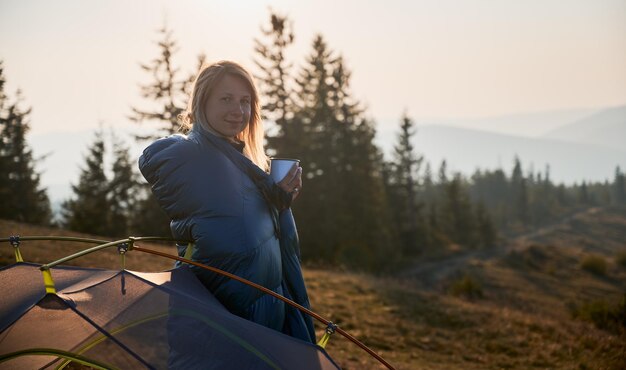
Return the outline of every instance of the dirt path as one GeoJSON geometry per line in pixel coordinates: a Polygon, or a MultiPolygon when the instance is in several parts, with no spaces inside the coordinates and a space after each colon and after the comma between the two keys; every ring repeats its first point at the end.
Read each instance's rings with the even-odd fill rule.
{"type": "Polygon", "coordinates": [[[529,232],[515,237],[513,240],[514,243],[519,243],[526,244],[534,239],[548,234],[566,226],[574,219],[586,215],[592,215],[596,214],[603,209],[600,207],[594,207],[574,212],[564,217],[558,221],[553,223],[550,225],[529,232]]]}

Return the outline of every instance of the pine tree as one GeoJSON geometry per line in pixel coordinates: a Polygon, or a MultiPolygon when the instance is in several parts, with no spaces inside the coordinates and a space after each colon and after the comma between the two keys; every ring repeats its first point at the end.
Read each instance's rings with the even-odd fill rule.
{"type": "Polygon", "coordinates": [[[474,222],[474,213],[470,202],[468,193],[464,187],[463,180],[460,174],[455,174],[452,180],[446,183],[443,187],[445,197],[443,203],[441,212],[442,228],[451,240],[466,247],[476,247],[476,226],[474,222]]]}
{"type": "Polygon", "coordinates": [[[506,175],[503,170],[498,169],[493,171],[476,172],[472,177],[472,184],[471,192],[472,198],[480,203],[483,203],[488,211],[493,217],[498,227],[505,227],[510,219],[511,198],[510,185],[506,175]]]}
{"type": "Polygon", "coordinates": [[[109,186],[104,167],[105,145],[102,130],[95,133],[94,140],[85,159],[85,163],[81,171],[78,184],[72,186],[74,196],[63,203],[64,226],[71,230],[99,235],[108,236],[111,230],[109,223],[111,206],[108,195],[109,190],[109,186]]]}
{"type": "Polygon", "coordinates": [[[523,225],[530,225],[529,208],[529,203],[528,186],[527,184],[528,180],[523,177],[519,185],[519,193],[517,201],[518,216],[523,225]]]}
{"type": "Polygon", "coordinates": [[[578,190],[578,202],[582,205],[590,205],[590,195],[588,189],[588,187],[586,181],[583,181],[581,185],[578,190]]]}
{"type": "Polygon", "coordinates": [[[516,156],[514,160],[514,166],[511,177],[511,197],[514,206],[513,210],[514,216],[522,225],[526,226],[529,224],[528,197],[528,192],[526,179],[524,178],[520,159],[516,156]]]}
{"type": "Polygon", "coordinates": [[[396,254],[389,225],[389,214],[386,208],[382,178],[382,155],[373,142],[375,132],[372,122],[364,118],[360,104],[352,99],[349,89],[350,72],[345,68],[342,58],[334,55],[320,35],[313,41],[313,49],[297,80],[296,107],[293,118],[301,128],[303,134],[293,139],[300,143],[297,156],[301,159],[305,174],[304,191],[294,206],[299,221],[303,251],[316,251],[314,258],[371,269],[379,269],[381,262],[393,259],[396,254]]]}
{"type": "Polygon", "coordinates": [[[436,252],[441,248],[446,246],[450,244],[450,240],[445,234],[441,227],[440,216],[438,208],[438,203],[433,202],[428,204],[428,209],[427,244],[429,248],[429,252],[436,252]]]}
{"type": "Polygon", "coordinates": [[[307,179],[312,180],[324,174],[324,168],[328,171],[338,162],[337,158],[330,158],[335,154],[332,148],[336,147],[335,136],[331,131],[335,118],[333,109],[330,105],[330,91],[332,87],[329,83],[332,74],[331,67],[337,61],[328,49],[326,44],[322,37],[318,35],[314,40],[312,53],[307,57],[306,64],[300,73],[297,82],[298,87],[295,117],[296,124],[302,128],[302,135],[299,139],[303,164],[307,166],[307,179]]]}
{"type": "MultiPolygon", "coordinates": [[[[359,103],[352,99],[349,89],[350,73],[346,68],[341,55],[335,62],[332,74],[333,83],[330,96],[330,104],[335,110],[334,124],[330,126],[331,142],[334,146],[329,147],[336,162],[329,171],[334,177],[327,177],[342,184],[338,193],[346,210],[350,215],[353,232],[365,234],[370,234],[373,239],[380,236],[365,230],[371,227],[379,227],[375,215],[382,215],[381,208],[385,206],[383,197],[384,191],[381,172],[382,162],[382,156],[378,149],[373,143],[375,133],[374,124],[363,116],[364,112],[359,103]]],[[[373,250],[378,247],[373,242],[369,247],[373,250]]],[[[353,234],[348,237],[354,239],[353,234]]]]}
{"type": "Polygon", "coordinates": [[[4,86],[6,82],[3,71],[4,71],[3,62],[4,61],[0,60],[0,112],[4,112],[5,106],[7,102],[7,98],[8,98],[4,91],[4,86]]]}
{"type": "Polygon", "coordinates": [[[495,245],[497,238],[497,233],[494,226],[490,216],[483,203],[479,202],[476,206],[475,210],[476,216],[475,215],[478,241],[481,247],[487,248],[492,247],[495,245]]]}
{"type": "Polygon", "coordinates": [[[445,159],[441,161],[440,167],[438,173],[438,184],[441,185],[445,185],[449,182],[447,175],[447,162],[445,159]]]}
{"type": "MultiPolygon", "coordinates": [[[[156,139],[161,136],[175,134],[181,127],[178,118],[185,108],[195,74],[183,78],[179,77],[180,70],[173,65],[173,56],[178,50],[177,43],[173,38],[171,30],[164,26],[159,32],[161,40],[157,42],[160,50],[160,55],[152,60],[149,64],[141,64],[141,68],[152,76],[153,81],[147,84],[140,85],[142,97],[146,99],[154,109],[143,109],[135,107],[131,107],[133,113],[129,118],[134,122],[140,124],[147,121],[156,124],[156,131],[152,134],[136,135],[136,139],[143,141],[156,139]]],[[[205,57],[201,54],[198,58],[198,65],[204,64],[205,57]]]]}
{"type": "Polygon", "coordinates": [[[551,169],[549,164],[547,164],[545,168],[545,172],[544,181],[546,185],[551,185],[550,173],[550,169],[551,169]]]}
{"type": "Polygon", "coordinates": [[[438,208],[441,204],[440,188],[435,184],[430,163],[426,162],[422,180],[422,190],[418,195],[425,211],[424,217],[425,227],[425,247],[430,253],[435,252],[449,243],[440,227],[438,208]]]}
{"type": "Polygon", "coordinates": [[[134,162],[130,160],[129,147],[124,144],[119,137],[112,135],[114,159],[112,165],[112,177],[108,187],[108,197],[110,205],[109,222],[110,231],[109,236],[123,237],[129,235],[131,218],[135,210],[137,199],[137,193],[139,185],[136,172],[134,170],[134,162]]]}
{"type": "MultiPolygon", "coordinates": [[[[7,97],[4,91],[5,79],[3,72],[3,67],[1,59],[0,62],[0,135],[0,199],[5,199],[10,196],[10,180],[9,176],[10,156],[5,153],[9,141],[5,136],[6,119],[5,116],[5,106],[7,102],[7,97]]],[[[2,207],[2,217],[6,218],[5,213],[8,213],[8,207],[2,207]]]]}
{"type": "MultiPolygon", "coordinates": [[[[312,53],[307,57],[305,67],[301,70],[297,79],[298,90],[295,105],[294,124],[301,128],[302,134],[298,137],[294,137],[295,131],[285,132],[287,140],[298,141],[300,145],[297,152],[290,154],[301,159],[304,180],[303,191],[293,208],[299,222],[299,230],[303,247],[303,257],[328,261],[335,261],[334,251],[338,249],[336,231],[340,222],[330,217],[335,209],[337,200],[336,191],[329,180],[332,163],[337,161],[331,159],[331,145],[328,132],[334,118],[333,112],[328,103],[329,97],[327,81],[330,79],[332,58],[323,39],[319,35],[315,40],[312,53]]],[[[290,156],[289,152],[278,152],[279,156],[290,156]]],[[[336,212],[341,216],[343,212],[336,212]]]]}
{"type": "Polygon", "coordinates": [[[390,200],[390,206],[393,211],[395,224],[399,229],[400,237],[402,241],[404,253],[408,255],[417,255],[420,249],[424,249],[426,241],[426,226],[422,219],[421,212],[422,204],[418,202],[418,177],[423,157],[416,154],[415,150],[411,142],[415,132],[414,122],[405,113],[402,118],[397,142],[394,147],[393,157],[394,161],[391,165],[391,175],[387,187],[390,200]]]}
{"type": "Polygon", "coordinates": [[[161,207],[156,199],[152,194],[148,186],[141,186],[139,194],[137,204],[134,208],[133,216],[131,220],[131,231],[139,235],[152,236],[171,237],[170,223],[170,219],[161,207]]]}
{"type": "Polygon", "coordinates": [[[611,192],[613,190],[608,180],[605,179],[605,180],[604,184],[600,187],[599,193],[600,193],[598,197],[603,205],[609,205],[613,203],[613,198],[611,192]]]}
{"type": "Polygon", "coordinates": [[[429,204],[429,200],[432,196],[431,194],[432,192],[434,187],[434,183],[432,177],[432,172],[431,167],[429,162],[426,162],[426,163],[423,176],[423,184],[424,192],[423,190],[424,197],[424,201],[429,204]]]}
{"type": "Polygon", "coordinates": [[[4,79],[2,63],[0,61],[0,199],[2,199],[2,207],[0,207],[0,218],[10,219],[18,221],[39,224],[49,224],[51,220],[50,202],[45,189],[40,187],[40,176],[34,168],[36,162],[33,158],[33,154],[26,141],[26,135],[29,129],[28,116],[32,109],[21,110],[20,105],[22,98],[18,90],[15,103],[9,103],[4,90],[4,79]]]}
{"type": "Polygon", "coordinates": [[[544,174],[540,173],[536,174],[536,180],[534,184],[528,186],[528,217],[533,226],[539,227],[544,225],[557,217],[561,210],[562,205],[559,202],[559,196],[558,189],[552,183],[550,179],[549,166],[547,165],[544,174]]]}
{"type": "Polygon", "coordinates": [[[615,170],[615,174],[614,178],[612,195],[613,203],[616,204],[626,204],[626,177],[618,165],[615,170]]]}
{"type": "Polygon", "coordinates": [[[300,141],[292,140],[300,137],[299,132],[293,132],[301,127],[293,119],[293,92],[289,85],[291,81],[290,74],[292,64],[287,61],[285,56],[286,50],[294,41],[294,36],[292,23],[287,17],[271,12],[270,17],[270,27],[266,29],[262,28],[261,32],[267,41],[255,39],[255,51],[257,55],[254,62],[261,69],[261,74],[257,76],[264,103],[262,109],[266,118],[274,122],[276,126],[272,135],[268,135],[267,139],[268,143],[267,147],[269,151],[284,157],[294,156],[300,141]]]}

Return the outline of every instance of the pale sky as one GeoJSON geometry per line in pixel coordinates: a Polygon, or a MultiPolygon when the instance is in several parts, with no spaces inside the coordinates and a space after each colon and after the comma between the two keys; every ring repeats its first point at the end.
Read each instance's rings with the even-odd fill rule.
{"type": "Polygon", "coordinates": [[[184,71],[193,71],[197,54],[205,52],[210,60],[233,59],[253,69],[253,39],[260,36],[259,26],[267,26],[270,7],[292,19],[297,40],[288,55],[296,65],[302,64],[316,33],[321,33],[331,48],[343,55],[352,74],[352,90],[355,96],[368,106],[367,114],[379,122],[396,121],[405,109],[415,118],[471,118],[581,108],[600,108],[626,104],[626,0],[440,0],[406,1],[383,0],[217,1],[114,0],[102,1],[66,0],[0,0],[0,57],[3,61],[8,93],[12,97],[18,86],[23,92],[26,105],[34,107],[31,121],[32,133],[81,130],[97,127],[99,122],[116,127],[127,125],[130,106],[141,104],[138,85],[149,77],[138,66],[157,55],[157,31],[166,19],[181,47],[173,62],[184,71]]]}

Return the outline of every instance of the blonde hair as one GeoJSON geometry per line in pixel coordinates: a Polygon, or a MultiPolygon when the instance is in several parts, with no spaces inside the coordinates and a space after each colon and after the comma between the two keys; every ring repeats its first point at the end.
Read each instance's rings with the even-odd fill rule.
{"type": "Polygon", "coordinates": [[[245,143],[243,154],[259,167],[267,172],[269,165],[269,159],[265,153],[263,148],[264,140],[264,130],[260,111],[260,107],[257,90],[251,75],[247,70],[237,63],[230,61],[220,61],[202,67],[194,83],[192,91],[187,108],[178,118],[181,120],[183,129],[188,130],[195,124],[208,124],[205,109],[206,103],[215,85],[227,74],[241,78],[248,84],[252,95],[251,100],[251,107],[250,122],[246,126],[235,138],[245,143]]]}

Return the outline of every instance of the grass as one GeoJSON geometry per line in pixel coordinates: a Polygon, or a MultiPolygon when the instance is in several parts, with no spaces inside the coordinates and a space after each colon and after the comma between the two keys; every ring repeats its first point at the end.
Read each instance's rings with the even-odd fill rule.
{"type": "MultiPolygon", "coordinates": [[[[49,263],[95,245],[91,244],[57,241],[21,241],[20,250],[24,260],[36,263],[49,263]]],[[[4,220],[0,220],[0,236],[7,237],[15,235],[30,236],[69,236],[110,240],[115,239],[78,233],[60,229],[23,224],[4,220]]],[[[110,269],[120,269],[122,261],[115,247],[114,247],[109,249],[94,253],[66,263],[68,265],[74,265],[110,269]]],[[[147,254],[130,252],[125,258],[125,267],[130,270],[141,271],[153,271],[169,269],[173,266],[173,261],[147,254]]],[[[4,245],[0,245],[0,266],[10,264],[15,262],[14,250],[8,242],[4,245]]],[[[138,243],[137,245],[171,254],[177,254],[173,247],[152,243],[138,243]]]]}
{"type": "MultiPolygon", "coordinates": [[[[624,355],[626,348],[622,337],[598,329],[586,321],[572,320],[563,306],[563,313],[551,318],[541,312],[527,312],[524,307],[506,306],[493,301],[487,294],[484,299],[470,301],[439,292],[431,292],[415,288],[411,282],[376,278],[344,272],[317,270],[305,270],[314,310],[336,322],[383,356],[399,369],[510,369],[550,368],[563,369],[578,368],[581,364],[593,368],[620,369],[626,362],[624,355]]],[[[379,369],[376,363],[361,354],[358,348],[336,334],[326,349],[346,369],[379,369]]]]}
{"type": "MultiPolygon", "coordinates": [[[[473,261],[452,271],[450,275],[438,277],[429,285],[419,284],[418,277],[375,277],[370,275],[308,267],[303,268],[313,309],[334,322],[381,355],[398,369],[621,369],[626,368],[626,340],[624,333],[608,330],[587,317],[603,317],[603,312],[620,312],[625,308],[619,305],[626,285],[626,269],[607,267],[607,276],[600,276],[581,269],[580,262],[586,255],[615,256],[616,247],[589,250],[589,244],[579,245],[566,238],[560,243],[564,230],[557,230],[558,236],[541,235],[542,241],[534,241],[500,257],[495,257],[478,262],[473,261]],[[606,306],[585,305],[600,300],[606,300],[606,306]]],[[[339,334],[334,334],[326,348],[330,355],[345,369],[382,369],[376,361],[339,334]]],[[[25,259],[37,262],[49,262],[81,249],[81,245],[52,242],[23,242],[21,248],[25,259]]],[[[0,221],[0,235],[78,235],[65,231],[0,221]]],[[[130,253],[127,262],[128,269],[156,271],[170,268],[172,262],[150,256],[130,253]]],[[[76,260],[71,263],[88,266],[119,269],[121,260],[114,250],[76,260]]],[[[0,262],[5,264],[13,262],[13,248],[0,244],[0,262]]],[[[148,247],[171,253],[175,252],[172,246],[152,245],[148,247]]],[[[617,228],[612,228],[610,244],[617,245],[617,228]]],[[[448,260],[442,259],[439,271],[444,271],[448,260]]],[[[592,228],[594,235],[602,234],[597,225],[592,228]]],[[[317,325],[318,339],[325,328],[317,325]]],[[[613,225],[620,220],[612,216],[613,225]]]]}

